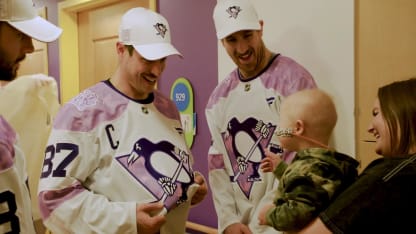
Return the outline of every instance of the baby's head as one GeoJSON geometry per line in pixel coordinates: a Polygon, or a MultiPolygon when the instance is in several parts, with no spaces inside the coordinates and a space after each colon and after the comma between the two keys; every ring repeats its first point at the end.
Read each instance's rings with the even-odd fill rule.
{"type": "Polygon", "coordinates": [[[284,99],[281,105],[280,112],[279,128],[284,132],[290,133],[279,136],[282,147],[287,150],[296,151],[306,148],[327,146],[331,135],[337,121],[337,114],[335,106],[330,96],[322,90],[318,89],[307,89],[296,92],[290,95],[284,99]]]}

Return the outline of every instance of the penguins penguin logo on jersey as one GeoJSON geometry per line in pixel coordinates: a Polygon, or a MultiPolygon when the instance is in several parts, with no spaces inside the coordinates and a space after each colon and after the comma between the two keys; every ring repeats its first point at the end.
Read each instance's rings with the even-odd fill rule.
{"type": "Polygon", "coordinates": [[[168,210],[187,200],[187,192],[188,188],[194,181],[193,171],[190,165],[189,158],[189,154],[185,151],[175,146],[171,143],[166,141],[162,141],[154,143],[145,138],[141,138],[134,145],[131,154],[117,157],[118,162],[127,170],[144,186],[152,193],[157,201],[163,202],[168,210]]]}
{"type": "Polygon", "coordinates": [[[261,181],[261,177],[259,171],[259,167],[262,159],[265,157],[264,152],[264,148],[268,146],[276,126],[253,118],[249,118],[240,123],[236,118],[232,118],[228,124],[227,130],[222,136],[228,155],[230,161],[233,168],[234,175],[230,177],[231,182],[236,182],[248,198],[254,182],[261,181]]]}

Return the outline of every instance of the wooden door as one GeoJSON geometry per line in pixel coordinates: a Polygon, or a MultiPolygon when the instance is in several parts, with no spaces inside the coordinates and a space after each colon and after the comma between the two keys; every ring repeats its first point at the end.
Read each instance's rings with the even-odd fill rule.
{"type": "Polygon", "coordinates": [[[116,68],[118,61],[116,50],[116,43],[118,40],[118,29],[122,15],[129,9],[135,7],[149,7],[149,1],[137,0],[131,0],[127,1],[123,1],[116,4],[101,7],[86,11],[80,12],[78,16],[79,44],[79,68],[80,72],[79,89],[82,90],[100,81],[110,78],[116,68]]]}
{"type": "Polygon", "coordinates": [[[357,157],[361,162],[361,171],[370,162],[378,157],[374,151],[374,143],[364,141],[375,139],[367,131],[371,118],[371,112],[377,93],[377,88],[393,81],[406,79],[416,75],[416,28],[414,24],[416,21],[416,1],[412,0],[356,0],[356,7],[356,86],[356,135],[357,157]]]}
{"type": "MultiPolygon", "coordinates": [[[[26,55],[26,59],[21,62],[20,65],[18,72],[18,76],[40,73],[48,75],[48,63],[47,44],[33,39],[34,51],[33,53],[29,54],[26,55]]],[[[44,7],[39,10],[39,15],[43,17],[44,18],[46,18],[46,10],[44,7]]]]}

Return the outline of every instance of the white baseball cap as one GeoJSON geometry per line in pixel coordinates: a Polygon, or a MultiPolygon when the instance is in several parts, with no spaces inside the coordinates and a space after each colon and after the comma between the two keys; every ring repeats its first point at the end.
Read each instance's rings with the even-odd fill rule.
{"type": "Polygon", "coordinates": [[[119,41],[125,45],[132,45],[140,55],[149,60],[157,60],[172,55],[177,55],[182,56],[178,51],[171,43],[170,27],[166,19],[161,15],[149,9],[140,7],[136,8],[133,8],[129,10],[123,15],[119,29],[119,41]]]}
{"type": "Polygon", "coordinates": [[[259,22],[260,20],[255,9],[249,0],[217,0],[217,4],[214,9],[213,18],[217,34],[217,39],[222,39],[235,32],[243,30],[260,30],[261,26],[259,22]]]}
{"type": "Polygon", "coordinates": [[[0,21],[4,21],[9,23],[13,27],[25,34],[37,40],[44,42],[50,42],[55,40],[59,37],[63,30],[46,20],[39,16],[33,2],[30,0],[0,0],[0,21]]]}

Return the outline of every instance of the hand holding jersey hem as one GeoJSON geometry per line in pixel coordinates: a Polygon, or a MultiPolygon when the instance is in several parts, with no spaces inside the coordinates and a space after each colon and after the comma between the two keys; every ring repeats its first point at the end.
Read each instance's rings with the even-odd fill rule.
{"type": "Polygon", "coordinates": [[[194,183],[199,185],[198,189],[192,197],[191,201],[191,205],[195,205],[201,202],[205,197],[208,191],[208,188],[204,178],[200,173],[195,171],[194,174],[195,176],[194,181],[196,182],[194,183]]]}
{"type": "Polygon", "coordinates": [[[137,204],[136,207],[136,215],[137,229],[138,233],[145,234],[151,234],[158,233],[161,227],[166,221],[166,219],[164,215],[153,215],[151,214],[159,213],[163,208],[163,204],[161,203],[150,203],[148,204],[137,204]]]}

